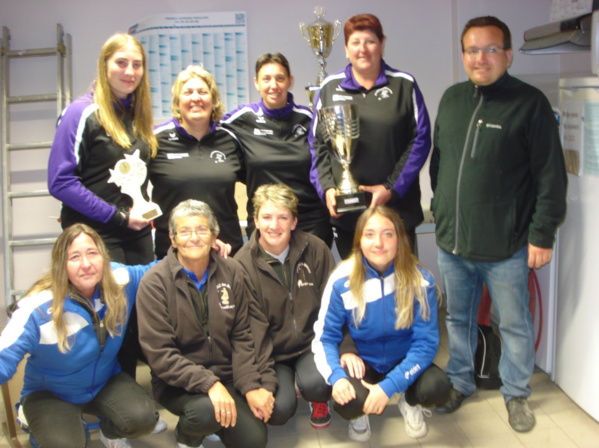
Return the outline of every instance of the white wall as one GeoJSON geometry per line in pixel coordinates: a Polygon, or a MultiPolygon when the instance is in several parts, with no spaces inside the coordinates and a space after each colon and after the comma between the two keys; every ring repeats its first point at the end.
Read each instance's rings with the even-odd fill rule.
{"type": "MultiPolygon", "coordinates": [[[[415,76],[425,97],[431,118],[435,118],[437,105],[444,90],[451,84],[466,79],[460,61],[459,38],[464,23],[470,18],[481,15],[496,15],[510,26],[516,51],[521,45],[523,30],[549,22],[550,0],[376,0],[367,2],[355,0],[316,0],[312,3],[288,0],[130,0],[124,2],[120,0],[0,0],[0,25],[8,27],[11,33],[11,49],[54,46],[57,23],[61,23],[73,40],[74,82],[74,97],[85,91],[94,77],[99,46],[114,32],[127,30],[129,26],[148,16],[167,13],[224,11],[247,11],[249,54],[250,65],[263,52],[280,51],[289,58],[296,81],[294,92],[299,103],[308,103],[302,87],[309,82],[314,82],[318,71],[318,63],[300,33],[298,23],[314,21],[313,7],[321,3],[327,10],[326,19],[332,22],[337,19],[343,21],[352,15],[365,12],[376,14],[381,19],[387,38],[385,59],[391,66],[408,71],[415,76]]],[[[51,140],[56,113],[52,107],[22,106],[11,110],[11,141],[16,142],[51,140]]],[[[55,68],[48,60],[15,61],[11,76],[12,94],[44,93],[53,89],[55,68]]],[[[50,216],[58,215],[59,207],[55,201],[38,201],[19,207],[16,232],[34,235],[59,232],[58,224],[50,216]]],[[[17,155],[13,161],[13,180],[20,189],[44,188],[47,151],[32,155],[17,155]]],[[[38,277],[48,263],[48,250],[19,250],[17,261],[17,287],[25,288],[38,277]]],[[[559,73],[559,55],[528,56],[516,54],[511,74],[559,73]]],[[[328,65],[329,74],[342,69],[345,64],[342,35],[335,43],[328,65]]],[[[421,177],[425,204],[429,201],[430,189],[426,168],[421,177]]],[[[252,91],[252,100],[258,100],[257,92],[252,91]]]]}

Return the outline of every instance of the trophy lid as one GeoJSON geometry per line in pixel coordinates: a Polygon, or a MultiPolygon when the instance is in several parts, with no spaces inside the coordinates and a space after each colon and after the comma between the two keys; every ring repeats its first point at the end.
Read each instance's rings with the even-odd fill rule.
{"type": "Polygon", "coordinates": [[[334,29],[334,25],[330,22],[324,19],[326,12],[325,8],[321,6],[316,6],[314,10],[314,14],[318,17],[315,21],[307,25],[307,28],[312,32],[316,32],[311,30],[321,29],[326,30],[331,33],[334,29]]]}

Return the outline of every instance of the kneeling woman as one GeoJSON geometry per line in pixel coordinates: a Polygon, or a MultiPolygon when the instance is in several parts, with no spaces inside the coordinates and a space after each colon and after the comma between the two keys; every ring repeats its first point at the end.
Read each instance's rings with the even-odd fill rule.
{"type": "Polygon", "coordinates": [[[101,442],[108,447],[131,447],[126,438],[140,437],[151,432],[158,420],[158,414],[151,399],[133,378],[121,371],[117,358],[139,281],[148,267],[111,264],[106,246],[96,231],[84,224],[74,224],[63,231],[53,247],[51,271],[37,281],[17,305],[10,321],[0,337],[0,384],[8,381],[14,374],[20,361],[28,354],[21,400],[22,407],[30,430],[41,446],[46,448],[85,447],[87,438],[80,419],[83,412],[101,417],[101,442]]]}
{"type": "Polygon", "coordinates": [[[335,410],[344,418],[350,420],[349,437],[354,440],[365,441],[370,437],[368,414],[381,414],[394,393],[400,393],[399,409],[404,418],[407,434],[414,438],[424,437],[427,431],[422,408],[438,405],[447,401],[450,384],[444,372],[432,363],[438,350],[439,338],[437,318],[437,293],[433,276],[418,263],[410,248],[410,243],[403,224],[396,212],[384,206],[378,206],[367,210],[359,217],[354,238],[352,255],[333,271],[324,292],[318,320],[315,325],[316,337],[312,345],[317,367],[323,376],[333,387],[332,395],[335,401],[335,410]],[[357,355],[339,355],[339,345],[343,338],[342,329],[346,324],[357,348],[357,355]]]}

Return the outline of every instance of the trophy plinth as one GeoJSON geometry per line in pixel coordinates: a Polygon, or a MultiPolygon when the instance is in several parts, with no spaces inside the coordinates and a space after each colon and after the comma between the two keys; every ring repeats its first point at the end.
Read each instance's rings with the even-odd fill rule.
{"type": "Polygon", "coordinates": [[[359,136],[359,119],[358,106],[354,104],[346,104],[322,108],[319,112],[319,116],[322,121],[326,138],[330,144],[329,148],[334,157],[340,162],[342,169],[342,176],[337,186],[336,203],[336,209],[337,213],[357,212],[366,209],[366,200],[364,192],[360,191],[357,184],[350,171],[350,165],[355,153],[359,136]]]}
{"type": "Polygon", "coordinates": [[[114,169],[109,170],[111,175],[108,183],[114,183],[121,188],[121,192],[131,197],[133,201],[133,206],[130,212],[132,216],[148,220],[152,220],[162,215],[162,211],[158,205],[152,202],[146,201],[142,194],[141,188],[147,176],[147,168],[145,162],[138,157],[140,152],[137,148],[132,155],[125,154],[125,159],[119,160],[115,165],[114,169]]]}
{"type": "Polygon", "coordinates": [[[310,46],[319,63],[320,69],[317,77],[316,86],[309,85],[305,87],[310,97],[311,105],[315,89],[316,91],[327,75],[326,68],[326,59],[331,53],[333,43],[340,31],[341,27],[341,22],[337,19],[334,24],[327,21],[323,18],[326,13],[325,8],[318,6],[313,10],[318,19],[308,25],[303,22],[299,23],[300,30],[304,38],[310,46]]]}

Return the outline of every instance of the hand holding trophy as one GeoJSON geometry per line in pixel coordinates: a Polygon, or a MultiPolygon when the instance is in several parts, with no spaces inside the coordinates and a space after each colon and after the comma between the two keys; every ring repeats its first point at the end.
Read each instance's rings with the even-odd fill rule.
{"type": "Polygon", "coordinates": [[[111,175],[108,183],[114,183],[121,188],[121,192],[131,197],[133,201],[133,206],[131,210],[131,215],[148,220],[152,220],[162,215],[162,211],[158,205],[152,202],[146,201],[142,194],[141,188],[147,176],[147,168],[145,162],[140,159],[139,154],[139,149],[136,149],[133,155],[125,154],[125,159],[119,160],[115,165],[114,169],[109,170],[111,175]]]}
{"type": "Polygon", "coordinates": [[[343,104],[322,108],[319,112],[319,117],[322,122],[326,137],[330,144],[329,148],[334,156],[340,163],[342,167],[342,176],[337,188],[339,192],[336,196],[336,213],[357,212],[366,209],[366,202],[364,192],[359,191],[358,185],[351,173],[349,168],[355,153],[360,132],[358,105],[352,104],[343,104]]]}

